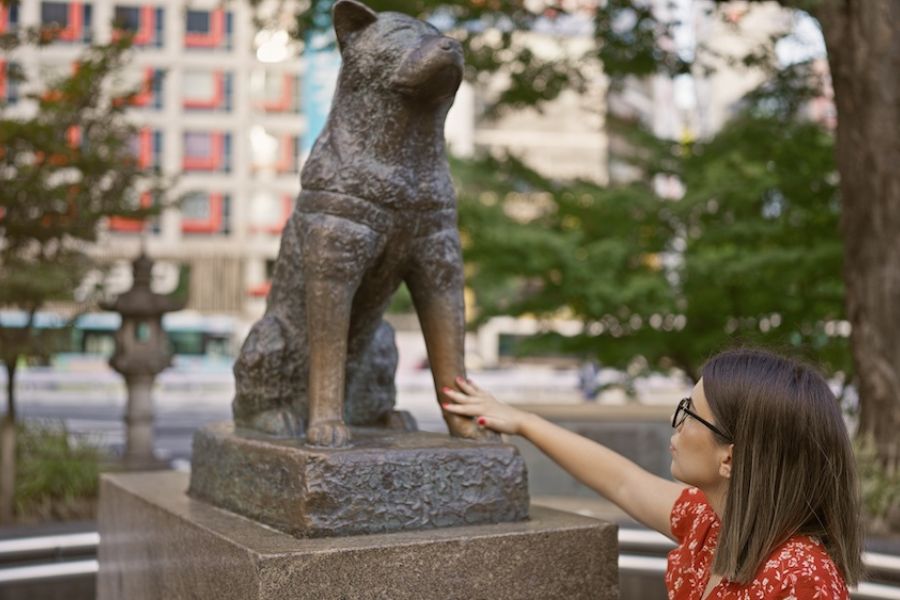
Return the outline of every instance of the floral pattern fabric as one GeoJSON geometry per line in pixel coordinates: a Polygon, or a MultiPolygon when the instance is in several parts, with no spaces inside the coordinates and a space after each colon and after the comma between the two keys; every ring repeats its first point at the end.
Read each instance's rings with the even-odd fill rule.
{"type": "MultiPolygon", "coordinates": [[[[821,542],[812,537],[799,535],[791,538],[773,551],[750,583],[739,584],[723,580],[715,586],[707,598],[709,600],[810,600],[814,599],[849,600],[849,594],[843,579],[821,542]]],[[[669,600],[700,600],[709,582],[711,566],[720,530],[720,520],[701,491],[695,488],[687,488],[674,504],[671,516],[671,530],[680,544],[669,553],[665,580],[669,600]]]]}

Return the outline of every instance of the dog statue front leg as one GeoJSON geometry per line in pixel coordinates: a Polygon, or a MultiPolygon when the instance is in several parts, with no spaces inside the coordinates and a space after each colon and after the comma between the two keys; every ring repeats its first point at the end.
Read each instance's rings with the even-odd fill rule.
{"type": "Polygon", "coordinates": [[[309,421],[307,432],[307,442],[313,445],[331,447],[345,446],[349,443],[351,434],[343,419],[346,368],[347,340],[354,289],[350,288],[345,281],[327,280],[306,281],[309,355],[309,381],[308,385],[309,421]]]}
{"type": "MultiPolygon", "coordinates": [[[[455,388],[455,377],[465,377],[464,348],[465,326],[463,289],[464,285],[461,252],[457,233],[453,228],[421,240],[415,253],[416,261],[406,281],[411,294],[424,336],[438,401],[446,400],[441,390],[445,387],[455,388]]],[[[479,428],[472,418],[444,412],[444,417],[451,434],[458,437],[491,441],[499,440],[499,435],[489,430],[479,428]]]]}

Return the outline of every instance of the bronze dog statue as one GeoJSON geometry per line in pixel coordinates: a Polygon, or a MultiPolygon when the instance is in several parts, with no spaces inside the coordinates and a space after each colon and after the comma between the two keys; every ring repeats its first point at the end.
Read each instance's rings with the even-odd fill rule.
{"type": "MultiPolygon", "coordinates": [[[[283,233],[265,316],[252,327],[235,366],[236,392],[233,408],[236,424],[272,434],[302,436],[305,429],[308,444],[339,447],[350,442],[349,425],[390,425],[395,397],[394,377],[397,359],[392,330],[382,317],[394,291],[405,281],[411,293],[423,331],[436,390],[454,386],[454,376],[464,375],[464,335],[463,270],[456,220],[456,201],[445,153],[444,124],[462,77],[463,57],[460,45],[427,23],[399,13],[376,13],[355,0],[340,0],[333,6],[333,22],[343,60],[329,118],[301,173],[302,192],[283,233]]],[[[445,414],[450,432],[456,436],[494,439],[496,435],[477,428],[471,419],[445,414]]]]}

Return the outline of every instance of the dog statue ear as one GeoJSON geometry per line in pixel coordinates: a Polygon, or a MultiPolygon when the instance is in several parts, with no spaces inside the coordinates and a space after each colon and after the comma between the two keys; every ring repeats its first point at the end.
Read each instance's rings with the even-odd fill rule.
{"type": "Polygon", "coordinates": [[[352,35],[360,31],[377,20],[377,14],[365,5],[355,0],[338,0],[334,5],[332,11],[334,28],[340,48],[343,50],[352,35]]]}

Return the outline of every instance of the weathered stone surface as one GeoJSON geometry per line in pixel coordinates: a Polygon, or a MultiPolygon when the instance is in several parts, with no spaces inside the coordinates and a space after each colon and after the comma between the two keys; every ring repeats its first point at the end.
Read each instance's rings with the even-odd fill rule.
{"type": "Polygon", "coordinates": [[[522,522],[448,528],[428,531],[333,538],[298,539],[187,497],[187,474],[159,473],[104,475],[101,484],[99,523],[101,538],[99,551],[98,600],[214,599],[219,600],[348,600],[363,599],[416,600],[467,599],[515,600],[584,599],[610,600],[618,598],[616,526],[605,522],[533,506],[530,520],[522,522]]]}
{"type": "Polygon", "coordinates": [[[528,489],[526,467],[517,449],[512,445],[464,440],[427,432],[388,432],[378,429],[354,429],[352,446],[331,449],[308,446],[293,438],[277,438],[247,430],[236,431],[230,422],[212,425],[197,431],[194,438],[190,494],[296,536],[313,537],[427,529],[461,525],[524,520],[528,515],[528,489]]]}

